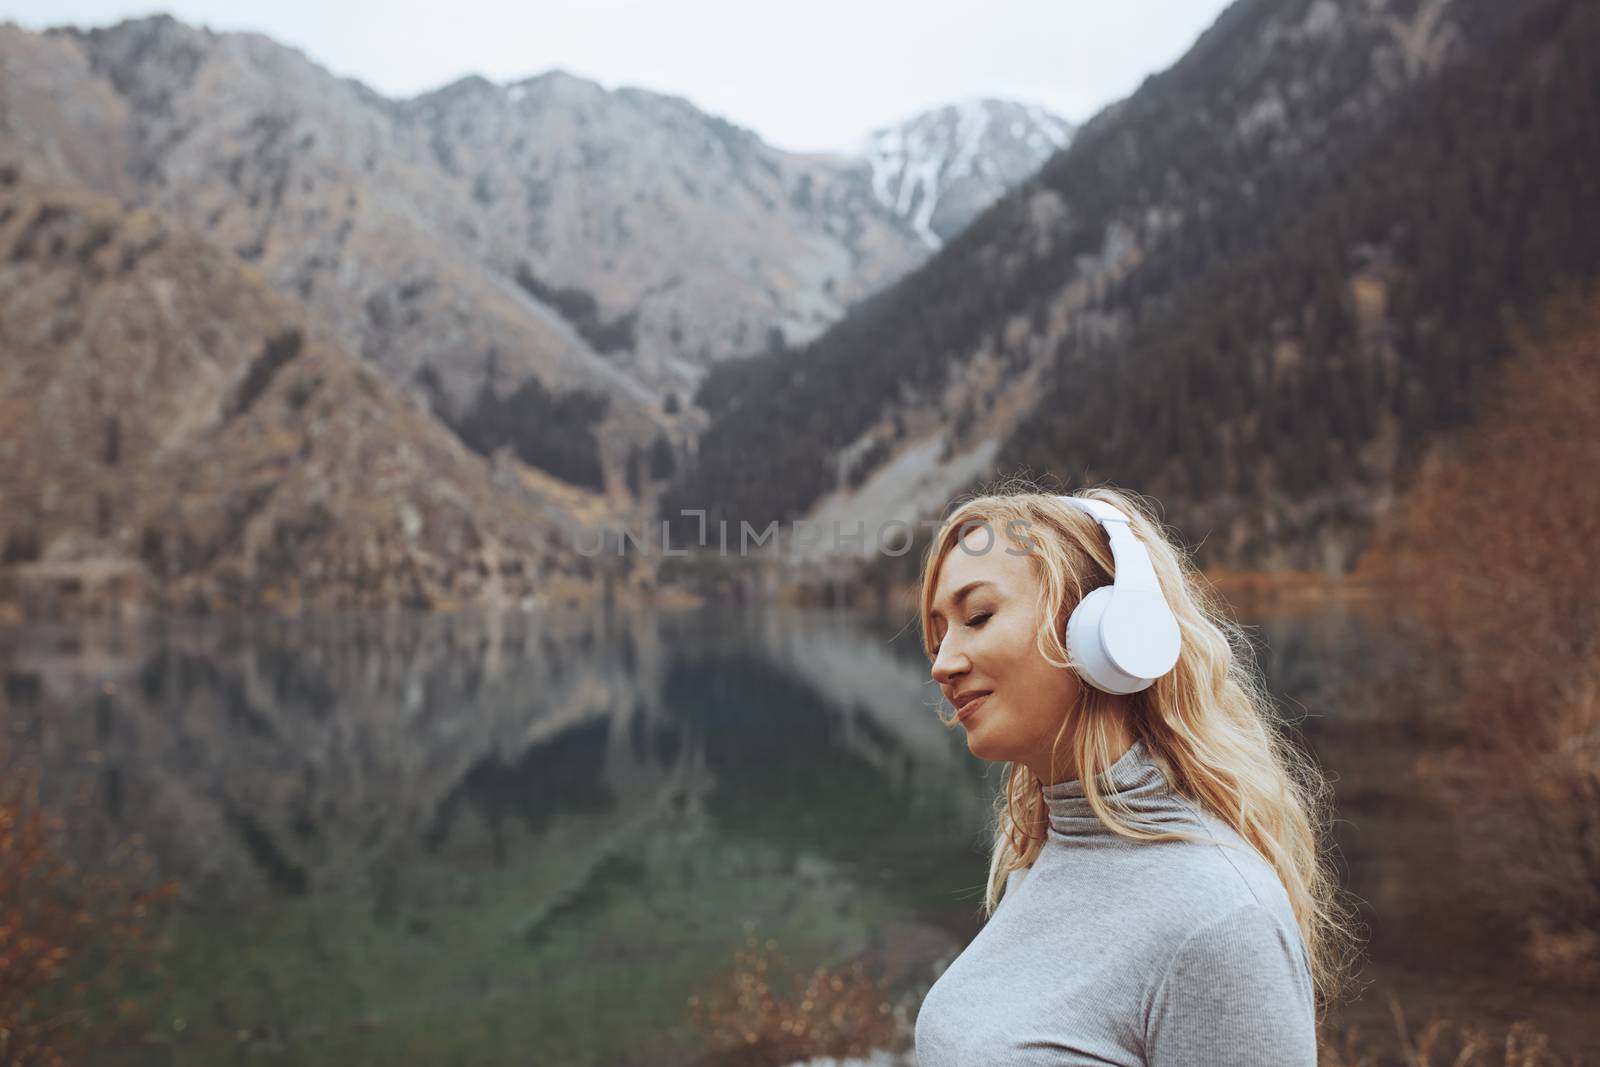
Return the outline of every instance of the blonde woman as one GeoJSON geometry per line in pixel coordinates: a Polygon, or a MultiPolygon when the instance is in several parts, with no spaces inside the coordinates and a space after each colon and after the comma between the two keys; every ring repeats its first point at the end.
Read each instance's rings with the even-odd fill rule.
{"type": "Polygon", "coordinates": [[[1323,853],[1328,788],[1313,764],[1281,737],[1244,637],[1212,599],[1197,572],[1137,497],[1099,487],[1067,498],[1015,488],[970,499],[951,512],[924,565],[921,600],[924,639],[933,672],[975,757],[1006,765],[984,906],[987,923],[926,994],[915,1025],[918,1067],[1085,1065],[1314,1067],[1317,1021],[1353,958],[1352,922],[1323,853]]]}

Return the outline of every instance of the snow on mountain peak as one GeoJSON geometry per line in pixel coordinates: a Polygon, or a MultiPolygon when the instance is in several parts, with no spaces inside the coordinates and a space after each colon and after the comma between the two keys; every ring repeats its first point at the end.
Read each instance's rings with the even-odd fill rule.
{"type": "Polygon", "coordinates": [[[929,247],[938,248],[1010,188],[1032,174],[1050,155],[1069,144],[1075,127],[1036,104],[987,98],[953,103],[918,114],[902,122],[872,131],[866,138],[861,152],[871,169],[872,188],[879,201],[904,219],[929,247]]]}

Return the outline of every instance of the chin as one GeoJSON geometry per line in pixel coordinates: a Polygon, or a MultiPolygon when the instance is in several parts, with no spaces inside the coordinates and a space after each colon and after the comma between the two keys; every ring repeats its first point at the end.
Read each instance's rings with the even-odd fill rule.
{"type": "Polygon", "coordinates": [[[981,737],[976,737],[969,732],[967,738],[968,749],[974,756],[989,762],[1002,762],[1006,758],[992,751],[992,745],[986,745],[981,737]]]}

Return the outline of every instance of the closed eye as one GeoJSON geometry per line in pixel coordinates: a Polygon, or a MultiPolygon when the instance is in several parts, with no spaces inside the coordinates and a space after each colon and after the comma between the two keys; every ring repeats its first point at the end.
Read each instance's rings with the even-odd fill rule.
{"type": "MultiPolygon", "coordinates": [[[[981,627],[993,614],[988,612],[981,612],[968,619],[966,624],[970,627],[977,628],[981,627]]],[[[935,644],[930,653],[930,659],[936,659],[940,644],[935,644]]]]}

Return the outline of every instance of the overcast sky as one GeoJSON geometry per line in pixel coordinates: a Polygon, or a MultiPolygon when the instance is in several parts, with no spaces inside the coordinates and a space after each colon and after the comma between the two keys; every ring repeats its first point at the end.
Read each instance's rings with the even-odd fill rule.
{"type": "Polygon", "coordinates": [[[1038,103],[1079,123],[1179,58],[1227,5],[1223,0],[969,0],[813,0],[808,4],[731,0],[539,0],[521,5],[470,0],[425,4],[404,0],[185,0],[150,8],[111,0],[0,0],[0,17],[33,29],[64,24],[99,26],[161,10],[217,31],[257,30],[300,50],[338,75],[354,77],[389,96],[412,96],[474,72],[497,82],[516,80],[559,67],[614,88],[625,85],[677,94],[787,150],[852,150],[867,131],[939,104],[993,95],[1038,103]]]}

